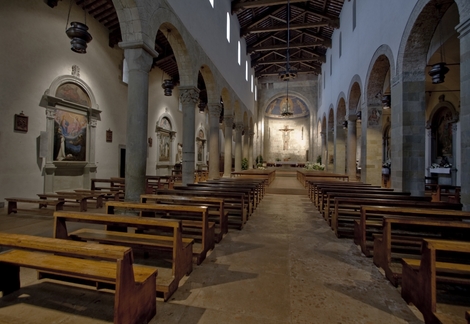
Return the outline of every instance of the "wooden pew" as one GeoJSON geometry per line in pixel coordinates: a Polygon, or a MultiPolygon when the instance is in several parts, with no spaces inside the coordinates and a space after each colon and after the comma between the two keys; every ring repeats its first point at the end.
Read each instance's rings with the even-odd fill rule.
{"type": "MultiPolygon", "coordinates": [[[[343,187],[348,185],[365,186],[371,186],[371,184],[361,183],[363,182],[357,182],[351,181],[345,182],[338,180],[333,179],[333,180],[329,179],[331,180],[306,180],[307,185],[308,195],[311,201],[315,203],[315,205],[317,204],[316,195],[318,186],[322,186],[343,187]]],[[[380,186],[375,186],[378,187],[380,186]]]]}
{"type": "Polygon", "coordinates": [[[378,206],[401,207],[429,208],[455,210],[461,210],[462,206],[461,204],[456,204],[440,202],[436,202],[434,203],[420,200],[421,198],[414,200],[412,195],[409,199],[404,200],[398,198],[393,200],[389,199],[373,198],[335,197],[334,200],[334,211],[331,218],[331,227],[337,237],[347,237],[354,238],[354,221],[360,219],[361,206],[378,206]]]}
{"type": "Polygon", "coordinates": [[[215,197],[224,199],[224,210],[229,212],[228,217],[228,228],[236,228],[241,230],[244,226],[247,220],[248,208],[244,193],[236,192],[207,191],[205,190],[179,190],[157,189],[156,194],[185,196],[200,197],[215,197]]]}
{"type": "MultiPolygon", "coordinates": [[[[466,263],[461,263],[459,259],[448,259],[442,262],[438,254],[444,252],[446,256],[452,253],[465,254],[467,261],[470,259],[470,242],[453,241],[445,240],[424,239],[422,244],[420,260],[412,259],[402,259],[403,269],[401,295],[406,302],[414,304],[423,315],[425,323],[448,323],[446,313],[437,313],[437,284],[440,282],[470,285],[470,264],[466,263]]],[[[469,312],[467,310],[466,317],[467,323],[470,319],[469,312]]]]}
{"type": "Polygon", "coordinates": [[[190,197],[171,195],[165,195],[143,194],[141,197],[141,203],[149,203],[147,202],[182,205],[187,204],[195,206],[208,206],[209,221],[213,221],[216,224],[214,236],[215,242],[218,243],[222,240],[224,234],[228,234],[228,213],[224,209],[224,201],[222,198],[204,197],[190,197]]]}
{"type": "Polygon", "coordinates": [[[155,259],[159,257],[170,259],[171,269],[161,266],[157,267],[159,274],[156,280],[156,293],[167,301],[176,290],[182,278],[192,272],[192,250],[193,240],[182,238],[182,225],[180,220],[147,218],[124,215],[109,215],[94,213],[62,212],[54,212],[54,238],[90,241],[125,246],[140,250],[157,252],[150,255],[155,259]],[[69,222],[88,224],[96,224],[103,225],[114,230],[83,228],[69,233],[67,226],[69,222]],[[133,233],[127,229],[133,228],[137,230],[156,230],[167,229],[167,234],[161,235],[133,233]],[[124,232],[113,231],[118,228],[124,232]]]}
{"type": "Polygon", "coordinates": [[[78,204],[79,208],[80,211],[83,212],[87,211],[88,205],[88,199],[92,199],[93,195],[71,192],[69,193],[52,193],[36,194],[39,198],[44,200],[49,199],[55,199],[61,201],[65,203],[71,203],[75,205],[78,204]]]}
{"type": "MultiPolygon", "coordinates": [[[[337,196],[347,196],[350,194],[367,194],[365,193],[374,194],[390,194],[392,193],[396,195],[410,195],[410,193],[406,193],[396,192],[392,189],[376,187],[377,186],[356,186],[338,187],[322,186],[318,188],[318,203],[317,207],[319,211],[323,214],[326,207],[327,207],[328,203],[332,204],[328,196],[330,194],[337,194],[337,196]]],[[[331,198],[334,195],[330,195],[331,198]]]]}
{"type": "MultiPolygon", "coordinates": [[[[355,244],[359,245],[363,254],[368,257],[372,256],[373,247],[369,242],[373,243],[372,233],[382,233],[383,217],[386,216],[417,217],[421,217],[454,221],[459,221],[467,219],[470,219],[470,212],[454,210],[431,209],[426,207],[422,208],[402,207],[369,206],[368,206],[361,206],[360,219],[355,221],[354,226],[354,240],[355,244]]],[[[441,207],[445,207],[445,205],[441,205],[441,207]]]]}
{"type": "Polygon", "coordinates": [[[322,194],[324,198],[320,210],[324,219],[331,225],[331,216],[333,212],[334,202],[335,197],[348,197],[361,199],[364,198],[376,198],[394,200],[410,200],[417,201],[430,202],[432,198],[428,197],[416,196],[411,196],[409,192],[405,192],[385,191],[382,189],[375,189],[366,190],[358,189],[354,188],[346,191],[337,190],[331,191],[326,191],[322,194]]]}
{"type": "Polygon", "coordinates": [[[114,285],[115,292],[114,309],[114,323],[121,324],[133,323],[137,324],[149,322],[156,314],[156,304],[155,293],[157,268],[133,264],[133,258],[132,251],[129,247],[113,246],[63,240],[59,239],[7,233],[0,233],[0,246],[12,249],[0,253],[0,272],[2,276],[0,288],[4,296],[20,288],[20,267],[30,268],[64,277],[71,277],[96,282],[101,282],[114,285]]]}
{"type": "Polygon", "coordinates": [[[309,170],[297,170],[297,180],[305,187],[307,187],[307,181],[310,180],[319,180],[321,181],[326,179],[333,180],[337,180],[345,182],[349,182],[349,176],[344,174],[339,174],[325,171],[309,170]]]}
{"type": "Polygon", "coordinates": [[[401,265],[393,260],[404,258],[416,258],[419,253],[419,248],[423,238],[454,239],[470,239],[470,223],[461,221],[450,221],[408,217],[390,217],[386,216],[383,220],[383,229],[380,235],[374,234],[374,248],[373,261],[376,266],[383,269],[386,277],[394,286],[398,285],[401,279],[402,273],[401,265]]]}
{"type": "Polygon", "coordinates": [[[18,203],[29,203],[38,204],[39,208],[50,206],[53,206],[55,211],[62,210],[63,210],[64,202],[64,201],[57,200],[37,199],[31,198],[27,198],[9,197],[11,198],[6,198],[4,199],[8,202],[7,209],[7,214],[16,213],[18,212],[18,203]]]}
{"type": "MultiPolygon", "coordinates": [[[[323,183],[325,182],[318,183],[311,181],[312,191],[312,200],[315,206],[320,210],[320,203],[324,204],[323,203],[323,192],[330,188],[331,189],[338,189],[347,190],[347,188],[359,189],[366,188],[364,187],[370,188],[381,189],[381,186],[373,186],[369,184],[365,184],[353,182],[337,182],[323,183]]],[[[387,191],[392,191],[394,190],[387,189],[387,191]]]]}
{"type": "Polygon", "coordinates": [[[470,311],[466,311],[465,317],[467,321],[467,324],[470,324],[470,311]]]}
{"type": "Polygon", "coordinates": [[[170,205],[139,203],[108,201],[105,207],[107,214],[116,214],[116,209],[121,213],[137,212],[142,216],[167,217],[182,220],[182,229],[183,237],[191,238],[195,240],[192,250],[194,261],[197,265],[201,264],[209,251],[214,249],[215,243],[215,222],[209,222],[208,207],[204,206],[170,205]]]}
{"type": "Polygon", "coordinates": [[[443,201],[455,203],[460,203],[460,196],[461,186],[445,185],[438,184],[436,187],[436,191],[431,194],[432,198],[432,201],[435,202],[443,201]]]}
{"type": "Polygon", "coordinates": [[[57,191],[56,194],[59,195],[69,196],[73,197],[75,195],[79,195],[87,197],[86,200],[91,199],[96,200],[95,208],[101,208],[104,206],[103,203],[107,196],[105,193],[98,191],[93,191],[89,190],[88,192],[80,192],[76,191],[72,192],[68,191],[57,191]]]}
{"type": "MultiPolygon", "coordinates": [[[[211,190],[234,192],[240,191],[247,193],[247,198],[249,202],[250,208],[249,212],[248,217],[249,218],[261,200],[258,189],[258,184],[240,183],[236,184],[224,183],[212,183],[203,182],[196,184],[187,184],[188,187],[203,187],[204,189],[211,190]]],[[[179,190],[182,187],[178,187],[179,190]]]]}
{"type": "Polygon", "coordinates": [[[125,179],[123,178],[93,178],[95,179],[91,179],[91,190],[124,190],[125,184],[125,179]]]}
{"type": "MultiPolygon", "coordinates": [[[[80,194],[89,195],[98,197],[100,196],[102,197],[101,201],[101,205],[96,208],[100,208],[104,206],[102,201],[112,200],[119,201],[124,199],[124,192],[121,190],[101,190],[79,189],[74,189],[74,191],[80,194]]],[[[97,200],[97,204],[98,206],[98,202],[97,200]]]]}
{"type": "Polygon", "coordinates": [[[266,191],[266,187],[268,187],[268,180],[266,179],[262,179],[246,177],[242,177],[244,178],[224,178],[213,180],[208,180],[203,183],[208,183],[227,184],[238,185],[247,184],[254,185],[256,189],[258,198],[258,203],[261,201],[264,196],[266,191]]]}
{"type": "Polygon", "coordinates": [[[173,189],[174,184],[175,180],[173,176],[146,176],[146,193],[149,194],[153,194],[155,189],[160,189],[164,188],[169,189],[173,189]]]}
{"type": "Polygon", "coordinates": [[[256,178],[265,179],[268,181],[268,185],[270,185],[274,180],[276,176],[276,171],[274,170],[264,170],[255,169],[251,170],[235,171],[231,172],[231,177],[238,178],[256,178]]]}

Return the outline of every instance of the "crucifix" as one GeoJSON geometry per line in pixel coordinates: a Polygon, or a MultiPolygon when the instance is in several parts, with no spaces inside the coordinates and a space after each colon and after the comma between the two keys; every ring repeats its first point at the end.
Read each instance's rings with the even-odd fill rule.
{"type": "Polygon", "coordinates": [[[287,150],[288,148],[289,141],[290,137],[290,132],[294,130],[295,129],[290,129],[289,130],[288,125],[284,125],[286,126],[282,129],[280,129],[278,130],[282,132],[283,144],[283,150],[287,150]]]}

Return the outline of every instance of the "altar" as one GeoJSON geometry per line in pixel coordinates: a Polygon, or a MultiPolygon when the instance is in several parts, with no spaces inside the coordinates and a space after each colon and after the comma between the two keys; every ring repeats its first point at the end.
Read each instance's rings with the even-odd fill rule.
{"type": "Polygon", "coordinates": [[[430,173],[438,176],[438,184],[447,185],[455,185],[455,175],[456,171],[455,169],[447,168],[443,168],[437,167],[439,168],[430,168],[430,173]]]}
{"type": "Polygon", "coordinates": [[[267,164],[268,168],[269,166],[276,167],[280,167],[288,169],[288,168],[301,167],[305,167],[306,162],[292,161],[276,161],[274,162],[268,162],[267,164]]]}

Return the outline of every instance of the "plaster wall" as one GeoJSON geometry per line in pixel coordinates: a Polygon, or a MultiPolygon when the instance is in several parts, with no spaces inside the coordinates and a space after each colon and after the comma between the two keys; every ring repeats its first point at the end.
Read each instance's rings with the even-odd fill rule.
{"type": "Polygon", "coordinates": [[[253,74],[250,64],[249,58],[246,54],[246,43],[239,35],[240,27],[236,15],[230,15],[230,42],[227,41],[226,34],[226,27],[227,13],[231,12],[231,1],[215,1],[214,9],[210,4],[209,0],[189,1],[185,0],[172,0],[167,3],[175,12],[196,42],[210,59],[236,95],[250,113],[254,113],[254,94],[251,90],[251,77],[253,74]],[[238,41],[241,41],[241,65],[238,64],[238,41]],[[246,67],[246,62],[248,62],[249,68],[249,77],[247,81],[245,77],[246,67]]]}
{"type": "MultiPolygon", "coordinates": [[[[94,39],[88,44],[87,54],[82,55],[70,51],[70,40],[65,33],[68,8],[68,2],[59,1],[58,6],[52,9],[42,1],[25,0],[21,1],[0,1],[0,37],[7,46],[0,53],[1,70],[0,109],[2,116],[0,120],[0,150],[2,154],[0,158],[0,199],[9,196],[35,197],[37,193],[43,192],[43,159],[39,157],[39,135],[46,130],[46,116],[45,109],[39,106],[40,99],[55,78],[62,75],[70,75],[72,64],[80,67],[80,78],[92,89],[101,112],[101,119],[96,126],[96,160],[98,168],[96,177],[104,177],[119,176],[119,145],[124,145],[126,136],[127,86],[121,82],[121,68],[123,54],[120,49],[113,49],[108,46],[108,32],[93,18],[88,17],[87,24],[94,39]],[[13,131],[14,114],[18,114],[22,111],[29,119],[28,133],[13,131]],[[113,130],[113,142],[108,144],[105,138],[107,129],[113,130]]],[[[73,5],[70,21],[83,19],[83,11],[73,5]]]]}
{"type": "Polygon", "coordinates": [[[320,115],[327,111],[328,107],[337,103],[339,93],[343,92],[348,96],[350,84],[354,76],[358,75],[362,83],[361,91],[364,95],[364,84],[371,59],[377,49],[384,43],[391,48],[395,61],[397,57],[402,35],[409,16],[417,1],[413,0],[373,1],[361,1],[355,0],[357,8],[356,27],[353,31],[352,11],[353,1],[345,1],[340,17],[340,28],[335,31],[332,36],[332,47],[326,53],[327,62],[322,65],[322,76],[324,80],[320,105],[320,115]],[[339,36],[340,32],[342,36],[342,52],[339,56],[339,36]],[[332,69],[330,69],[330,61],[332,61],[332,69]]]}

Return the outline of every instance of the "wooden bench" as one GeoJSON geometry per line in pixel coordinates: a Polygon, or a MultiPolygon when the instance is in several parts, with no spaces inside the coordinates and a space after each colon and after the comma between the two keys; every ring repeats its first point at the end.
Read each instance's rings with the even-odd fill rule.
{"type": "Polygon", "coordinates": [[[231,172],[231,177],[238,178],[251,178],[249,179],[257,178],[264,179],[268,181],[268,185],[270,185],[274,180],[276,176],[276,171],[274,170],[262,170],[255,169],[251,170],[235,171],[231,172]]]}
{"type": "Polygon", "coordinates": [[[444,210],[447,205],[443,204],[440,205],[441,209],[431,209],[427,207],[422,208],[402,207],[368,206],[361,206],[360,219],[355,221],[354,226],[354,240],[355,244],[359,245],[363,254],[368,257],[372,256],[373,246],[373,240],[372,233],[382,233],[383,217],[386,216],[417,217],[421,217],[444,220],[459,221],[467,219],[470,220],[470,212],[446,209],[444,210]]]}
{"type": "MultiPolygon", "coordinates": [[[[192,184],[187,184],[188,187],[194,187],[203,188],[203,190],[208,190],[230,192],[239,192],[237,191],[243,192],[247,194],[247,201],[249,202],[249,206],[248,219],[254,211],[261,200],[258,188],[258,184],[246,184],[240,183],[236,184],[222,183],[212,183],[202,182],[204,183],[192,184]]],[[[179,189],[182,187],[178,187],[179,189]]]]}
{"type": "Polygon", "coordinates": [[[146,176],[146,193],[149,194],[153,194],[155,189],[162,189],[164,188],[169,189],[173,189],[174,184],[175,180],[173,176],[146,176]]]}
{"type": "Polygon", "coordinates": [[[352,189],[348,191],[328,191],[324,200],[323,207],[321,211],[323,218],[331,225],[331,217],[334,210],[334,199],[337,197],[347,197],[361,199],[365,199],[369,198],[374,199],[403,200],[407,200],[427,202],[431,201],[430,197],[415,196],[411,196],[409,192],[382,191],[382,189],[370,190],[352,189]]]}
{"type": "Polygon", "coordinates": [[[186,204],[196,206],[208,206],[209,220],[210,221],[215,223],[214,239],[217,244],[222,240],[224,234],[228,234],[228,212],[224,210],[224,201],[222,198],[204,197],[190,197],[171,195],[165,195],[143,194],[141,197],[141,203],[148,203],[148,202],[169,204],[184,205],[186,204]]]}
{"type": "Polygon", "coordinates": [[[93,199],[94,197],[93,195],[89,195],[85,194],[70,192],[72,193],[51,193],[37,194],[38,198],[46,200],[47,199],[56,199],[65,203],[71,203],[75,205],[78,204],[79,208],[80,211],[83,212],[87,211],[88,205],[88,199],[93,199]]]}
{"type": "Polygon", "coordinates": [[[371,184],[367,184],[359,182],[344,182],[336,180],[332,181],[325,181],[307,180],[308,186],[309,197],[316,207],[319,208],[320,188],[325,187],[337,188],[341,188],[354,187],[361,188],[365,186],[370,187],[380,188],[380,186],[371,186],[371,184]]]}
{"type": "Polygon", "coordinates": [[[125,186],[125,179],[123,178],[108,178],[110,179],[102,178],[94,178],[96,179],[91,179],[91,190],[124,190],[125,186]]]}
{"type": "MultiPolygon", "coordinates": [[[[102,196],[102,200],[107,200],[111,199],[117,201],[123,200],[124,198],[124,192],[121,190],[115,189],[117,190],[106,190],[102,189],[100,190],[80,189],[75,189],[74,191],[81,194],[96,196],[102,196]]],[[[97,208],[100,208],[104,206],[101,206],[97,208]]]]}
{"type": "Polygon", "coordinates": [[[460,203],[460,196],[461,186],[445,185],[438,184],[435,191],[431,194],[432,198],[432,201],[435,202],[443,201],[455,203],[460,203]]]}
{"type": "Polygon", "coordinates": [[[107,196],[104,192],[97,191],[93,191],[89,190],[88,192],[80,192],[76,191],[72,192],[68,191],[57,191],[56,194],[59,195],[70,196],[73,198],[74,195],[80,195],[86,197],[87,199],[91,199],[96,201],[95,208],[101,208],[104,206],[103,203],[107,196]]]}
{"type": "MultiPolygon", "coordinates": [[[[410,259],[402,259],[403,269],[401,295],[406,302],[414,304],[423,315],[425,323],[446,323],[446,314],[437,312],[437,284],[440,282],[470,285],[470,263],[460,263],[459,259],[456,260],[448,259],[443,262],[440,260],[439,253],[449,254],[454,253],[465,254],[467,261],[470,260],[470,242],[465,242],[444,240],[424,239],[422,243],[421,254],[420,260],[410,259]]],[[[466,315],[467,323],[470,319],[469,312],[467,310],[466,315]]]]}
{"type": "Polygon", "coordinates": [[[18,203],[29,203],[38,204],[39,208],[50,206],[53,206],[55,211],[62,210],[63,210],[64,205],[64,201],[56,200],[52,200],[28,198],[5,198],[5,199],[8,203],[7,210],[7,214],[15,213],[19,210],[18,207],[18,203]]]}
{"type": "Polygon", "coordinates": [[[163,217],[182,220],[182,231],[183,237],[194,239],[194,243],[192,252],[194,261],[199,266],[206,257],[208,252],[214,249],[215,245],[215,222],[209,222],[208,207],[202,206],[174,205],[170,205],[124,202],[108,201],[105,208],[107,214],[116,214],[116,210],[120,214],[125,214],[131,212],[138,212],[141,216],[154,217],[163,217]]]}
{"type": "Polygon", "coordinates": [[[114,285],[115,292],[114,309],[114,323],[123,324],[133,323],[137,324],[149,322],[156,314],[156,304],[155,293],[157,269],[153,267],[137,265],[133,264],[132,250],[128,247],[70,241],[52,238],[6,233],[0,233],[0,246],[12,248],[0,254],[0,272],[2,276],[0,288],[4,296],[20,289],[20,267],[30,268],[68,278],[76,278],[96,282],[101,282],[114,285]]]}
{"type": "MultiPolygon", "coordinates": [[[[339,189],[346,190],[346,188],[353,188],[360,189],[365,187],[370,188],[381,189],[381,186],[373,186],[369,184],[365,184],[352,182],[348,182],[342,183],[338,181],[334,183],[319,183],[309,182],[312,187],[313,185],[312,191],[313,189],[312,196],[312,200],[315,206],[320,210],[320,204],[323,204],[323,192],[329,189],[339,189]]],[[[392,190],[387,189],[391,192],[392,190]]]]}
{"type": "Polygon", "coordinates": [[[242,178],[223,178],[215,180],[208,180],[203,183],[212,184],[229,184],[233,186],[241,186],[245,185],[254,186],[258,200],[257,203],[261,201],[264,196],[266,191],[266,187],[268,187],[268,179],[244,177],[242,178]]]}
{"type": "Polygon", "coordinates": [[[156,294],[167,301],[176,290],[182,278],[192,272],[192,250],[193,240],[182,238],[182,225],[180,220],[162,219],[135,217],[127,215],[111,215],[92,213],[66,212],[54,212],[54,237],[57,238],[97,242],[130,247],[134,249],[143,250],[146,254],[151,250],[150,261],[169,260],[170,268],[160,262],[157,267],[159,274],[156,281],[156,294]],[[84,228],[69,233],[67,226],[68,222],[103,225],[108,229],[84,228]],[[169,231],[165,235],[143,234],[137,231],[142,230],[160,230],[163,229],[169,231]],[[136,229],[134,233],[128,229],[136,229]]]}
{"type": "Polygon", "coordinates": [[[391,189],[383,188],[372,186],[349,186],[347,187],[322,187],[318,188],[318,203],[317,207],[321,214],[322,213],[325,220],[329,219],[325,216],[325,210],[327,207],[332,205],[332,199],[336,196],[346,196],[358,194],[372,194],[376,195],[381,194],[390,194],[403,196],[404,195],[410,195],[410,193],[406,193],[396,192],[391,189]]]}
{"type": "Polygon", "coordinates": [[[243,194],[245,197],[244,199],[246,203],[247,207],[247,221],[256,207],[255,201],[252,188],[234,188],[223,186],[209,186],[201,184],[189,184],[185,186],[175,186],[175,190],[199,190],[209,192],[219,192],[239,194],[243,194]]]}
{"type": "Polygon", "coordinates": [[[208,191],[199,189],[185,190],[179,190],[157,189],[156,194],[185,196],[192,197],[209,197],[224,198],[224,210],[228,212],[228,228],[235,228],[241,230],[244,226],[247,220],[248,207],[244,193],[235,192],[208,191]]]}
{"type": "Polygon", "coordinates": [[[398,285],[401,279],[402,273],[401,265],[399,261],[402,257],[411,258],[417,258],[419,255],[419,249],[423,238],[448,239],[453,239],[470,240],[470,223],[461,221],[451,221],[406,217],[390,217],[386,216],[383,220],[383,226],[382,235],[374,234],[374,246],[373,261],[376,266],[383,269],[386,277],[394,286],[398,285]]]}
{"type": "Polygon", "coordinates": [[[462,206],[461,204],[456,204],[440,202],[435,202],[435,203],[424,201],[419,198],[414,201],[413,196],[408,197],[410,198],[402,199],[398,198],[393,200],[389,199],[373,198],[335,197],[334,200],[334,211],[331,216],[331,227],[337,237],[345,237],[354,238],[354,225],[355,221],[360,219],[361,206],[377,206],[400,207],[429,208],[455,210],[461,210],[462,206]]]}
{"type": "Polygon", "coordinates": [[[329,172],[325,171],[311,170],[297,170],[297,180],[305,187],[307,187],[307,181],[310,180],[323,180],[327,179],[343,181],[343,182],[347,182],[349,181],[349,177],[348,175],[329,172]]]}

